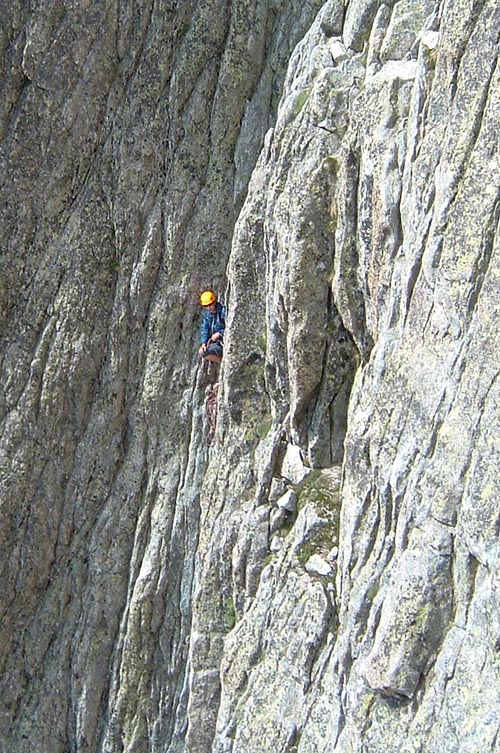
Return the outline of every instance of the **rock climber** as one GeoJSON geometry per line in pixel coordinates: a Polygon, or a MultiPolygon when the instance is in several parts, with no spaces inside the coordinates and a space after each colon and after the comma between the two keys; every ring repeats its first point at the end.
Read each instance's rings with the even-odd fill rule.
{"type": "Polygon", "coordinates": [[[223,341],[225,326],[226,311],[224,306],[218,301],[214,292],[210,290],[206,290],[200,294],[200,303],[204,309],[201,326],[201,345],[199,349],[199,354],[204,359],[216,363],[221,363],[223,352],[223,341]]]}

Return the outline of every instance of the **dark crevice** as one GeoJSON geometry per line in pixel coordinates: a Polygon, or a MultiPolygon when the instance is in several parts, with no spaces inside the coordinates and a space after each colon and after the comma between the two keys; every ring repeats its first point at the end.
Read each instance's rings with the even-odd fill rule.
{"type": "Polygon", "coordinates": [[[485,219],[480,255],[475,260],[472,275],[474,283],[467,302],[467,310],[469,318],[473,313],[477,305],[486,276],[492,259],[494,244],[496,239],[500,215],[500,195],[498,195],[494,205],[488,223],[485,219]]]}

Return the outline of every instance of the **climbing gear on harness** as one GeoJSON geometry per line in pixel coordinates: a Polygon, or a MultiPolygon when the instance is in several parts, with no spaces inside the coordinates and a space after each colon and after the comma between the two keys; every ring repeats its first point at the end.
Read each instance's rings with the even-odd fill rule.
{"type": "Polygon", "coordinates": [[[214,355],[218,357],[218,358],[222,358],[223,352],[223,348],[222,339],[214,342],[209,343],[202,357],[205,358],[209,355],[214,355]]]}

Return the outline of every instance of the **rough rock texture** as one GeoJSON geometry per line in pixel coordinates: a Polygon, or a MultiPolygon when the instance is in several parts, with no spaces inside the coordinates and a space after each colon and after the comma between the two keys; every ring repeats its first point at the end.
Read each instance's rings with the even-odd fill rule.
{"type": "Polygon", "coordinates": [[[335,0],[308,2],[243,0],[125,3],[40,0],[37,4],[14,2],[2,9],[0,340],[0,586],[0,749],[14,753],[119,753],[468,753],[500,751],[499,484],[498,288],[500,157],[498,128],[500,11],[496,0],[335,0]],[[221,374],[197,368],[198,291],[204,286],[226,289],[229,325],[221,374]],[[205,386],[220,377],[219,411],[214,442],[206,443],[205,386]]]}
{"type": "Polygon", "coordinates": [[[15,2],[2,8],[1,230],[2,242],[0,298],[1,330],[1,522],[0,749],[8,751],[56,751],[184,750],[186,716],[186,666],[191,619],[191,589],[198,530],[200,489],[207,453],[202,422],[204,375],[197,377],[198,291],[209,284],[222,289],[235,219],[265,131],[273,120],[289,54],[312,22],[320,3],[217,2],[41,2],[34,4],[15,2]]]}
{"type": "Polygon", "coordinates": [[[224,423],[220,423],[219,448],[206,477],[203,499],[206,521],[200,536],[200,577],[195,606],[196,642],[192,642],[191,719],[197,719],[195,697],[220,699],[213,750],[237,753],[278,750],[305,753],[498,750],[498,619],[494,614],[497,588],[498,518],[494,503],[498,490],[498,365],[496,253],[500,178],[497,123],[500,16],[496,3],[350,3],[339,29],[338,3],[325,3],[310,31],[292,55],[275,128],[267,135],[235,233],[229,267],[231,321],[224,374],[224,423]],[[283,477],[283,441],[299,448],[305,465],[326,470],[338,462],[338,447],[344,445],[340,524],[315,518],[337,507],[325,493],[325,476],[310,476],[295,525],[279,547],[273,527],[271,562],[262,570],[270,477],[283,477]],[[215,585],[236,607],[236,626],[225,639],[214,642],[214,622],[207,608],[215,585]],[[334,592],[331,578],[311,572],[309,556],[326,555],[339,543],[334,592]],[[268,435],[246,451],[252,417],[257,427],[268,421],[268,435]],[[196,672],[202,656],[205,669],[208,655],[212,663],[210,676],[196,672]],[[244,472],[245,461],[254,484],[252,502],[244,472]],[[257,324],[258,338],[246,329],[249,316],[257,324]],[[221,562],[221,551],[232,552],[232,563],[221,562]],[[307,557],[294,556],[299,546],[306,547],[307,557]]]}

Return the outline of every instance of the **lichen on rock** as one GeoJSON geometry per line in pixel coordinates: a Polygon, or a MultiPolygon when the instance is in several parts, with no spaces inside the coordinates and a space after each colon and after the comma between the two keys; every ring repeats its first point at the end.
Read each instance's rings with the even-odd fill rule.
{"type": "Polygon", "coordinates": [[[498,134],[500,9],[497,1],[231,0],[127,3],[40,0],[37,4],[14,2],[3,8],[0,125],[0,237],[0,542],[2,549],[0,623],[0,746],[12,753],[338,753],[463,753],[499,750],[499,713],[498,372],[500,151],[498,134]],[[198,364],[199,291],[214,287],[228,308],[223,364],[216,374],[198,364]],[[208,426],[204,397],[217,381],[217,421],[208,426]]]}

